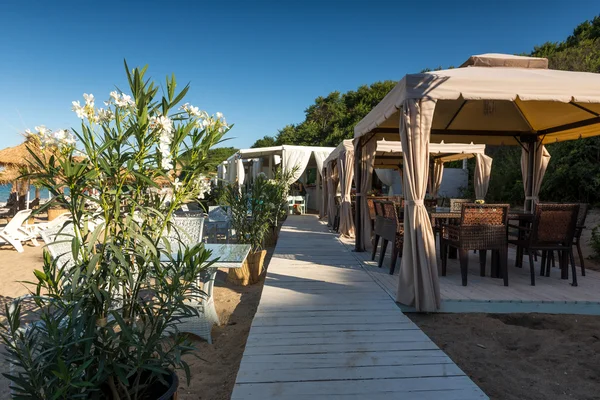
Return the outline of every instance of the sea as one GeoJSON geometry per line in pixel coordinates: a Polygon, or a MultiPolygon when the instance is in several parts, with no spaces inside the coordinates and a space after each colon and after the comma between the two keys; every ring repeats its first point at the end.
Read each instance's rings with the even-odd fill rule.
{"type": "MultiPolygon", "coordinates": [[[[6,185],[0,185],[0,205],[2,205],[8,200],[11,190],[12,185],[8,184],[6,185]]],[[[40,200],[49,199],[49,193],[47,189],[40,189],[40,200]]],[[[32,184],[30,187],[30,200],[33,200],[35,197],[35,188],[32,184]]]]}

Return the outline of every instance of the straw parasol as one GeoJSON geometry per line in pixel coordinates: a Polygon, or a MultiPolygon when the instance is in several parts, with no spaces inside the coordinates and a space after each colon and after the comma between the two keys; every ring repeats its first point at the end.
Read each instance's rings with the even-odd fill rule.
{"type": "Polygon", "coordinates": [[[10,147],[0,150],[0,166],[11,167],[24,167],[28,166],[28,162],[31,158],[31,155],[27,149],[27,146],[31,146],[33,143],[27,141],[16,146],[10,147]]]}
{"type": "Polygon", "coordinates": [[[0,185],[9,184],[11,184],[18,180],[22,174],[21,173],[18,169],[18,168],[13,167],[10,167],[6,168],[0,172],[0,185]]]}

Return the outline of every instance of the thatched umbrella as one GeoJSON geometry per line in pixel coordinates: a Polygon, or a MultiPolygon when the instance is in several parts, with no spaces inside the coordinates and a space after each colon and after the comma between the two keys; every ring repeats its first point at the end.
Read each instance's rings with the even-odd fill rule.
{"type": "MultiPolygon", "coordinates": [[[[16,183],[21,179],[17,179],[22,175],[20,169],[27,168],[30,166],[31,155],[27,148],[37,148],[37,144],[32,140],[29,139],[19,145],[0,150],[0,167],[7,167],[3,173],[9,178],[13,178],[9,181],[4,179],[4,183],[12,182],[13,186],[13,191],[18,191],[19,201],[19,209],[28,208],[29,183],[28,179],[20,184],[20,185],[16,183]]],[[[38,196],[38,192],[36,189],[36,197],[38,196]]]]}

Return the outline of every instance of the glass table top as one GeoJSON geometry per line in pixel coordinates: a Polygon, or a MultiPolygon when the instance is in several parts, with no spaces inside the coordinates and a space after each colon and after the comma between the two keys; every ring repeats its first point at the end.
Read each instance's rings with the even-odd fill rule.
{"type": "MultiPolygon", "coordinates": [[[[211,261],[215,261],[211,268],[240,268],[245,260],[250,251],[251,246],[247,244],[204,244],[205,249],[211,251],[211,255],[208,260],[211,261]]],[[[161,255],[161,262],[169,262],[168,257],[161,255]]],[[[176,253],[172,255],[176,258],[176,253]]]]}
{"type": "Polygon", "coordinates": [[[206,250],[213,252],[209,260],[219,259],[215,264],[232,263],[240,264],[241,265],[248,255],[251,248],[250,244],[205,244],[204,246],[206,250]]]}

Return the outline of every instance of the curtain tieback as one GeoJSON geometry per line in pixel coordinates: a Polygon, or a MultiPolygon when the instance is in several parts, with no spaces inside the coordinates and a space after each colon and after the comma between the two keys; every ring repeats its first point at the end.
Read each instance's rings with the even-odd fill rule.
{"type": "Polygon", "coordinates": [[[362,194],[364,193],[360,193],[359,192],[355,193],[355,196],[359,197],[364,195],[362,194]]]}
{"type": "Polygon", "coordinates": [[[528,200],[539,201],[539,196],[525,196],[525,200],[528,200]]]}
{"type": "Polygon", "coordinates": [[[411,205],[415,205],[417,206],[422,205],[420,206],[424,205],[424,200],[405,200],[405,202],[411,205]]]}

